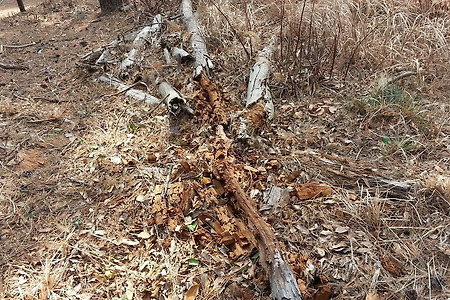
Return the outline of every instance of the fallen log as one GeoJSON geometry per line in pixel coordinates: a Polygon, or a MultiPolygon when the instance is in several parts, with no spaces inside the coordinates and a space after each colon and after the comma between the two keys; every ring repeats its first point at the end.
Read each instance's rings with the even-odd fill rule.
{"type": "Polygon", "coordinates": [[[193,115],[194,111],[188,106],[186,101],[179,91],[177,90],[169,84],[164,81],[159,84],[158,89],[161,96],[165,103],[168,110],[175,115],[179,115],[180,113],[185,112],[193,115]]]}
{"type": "Polygon", "coordinates": [[[124,92],[126,96],[143,102],[149,105],[156,105],[160,103],[160,99],[157,98],[149,94],[139,90],[131,88],[131,87],[127,85],[122,83],[119,79],[113,76],[109,75],[107,76],[102,76],[97,79],[101,82],[103,82],[116,87],[116,89],[124,92]]]}
{"type": "Polygon", "coordinates": [[[101,64],[105,64],[110,62],[113,60],[109,60],[109,56],[111,55],[113,51],[120,43],[128,41],[135,38],[135,36],[139,33],[137,32],[132,32],[115,40],[108,44],[90,52],[82,56],[81,59],[82,60],[89,63],[101,64]]]}
{"type": "Polygon", "coordinates": [[[239,122],[237,130],[237,136],[239,140],[248,140],[252,138],[253,134],[251,129],[256,129],[262,127],[267,117],[270,121],[274,116],[274,106],[270,90],[268,83],[271,72],[270,57],[272,54],[272,47],[268,46],[261,51],[256,58],[256,61],[251,70],[247,90],[247,95],[245,105],[245,110],[237,115],[239,122]]]}
{"type": "Polygon", "coordinates": [[[162,16],[158,14],[154,18],[151,26],[147,26],[142,29],[137,35],[133,43],[134,48],[129,51],[125,60],[123,60],[119,68],[119,73],[121,78],[128,76],[128,72],[135,63],[137,61],[140,59],[139,55],[146,42],[154,35],[161,32],[162,25],[163,23],[162,16]]]}
{"type": "Polygon", "coordinates": [[[271,120],[274,116],[274,106],[270,90],[268,83],[271,72],[271,68],[269,59],[272,54],[272,50],[270,46],[263,49],[258,55],[256,59],[256,62],[252,68],[249,79],[246,102],[245,106],[248,108],[260,102],[264,107],[268,117],[271,120]]]}
{"type": "Polygon", "coordinates": [[[235,166],[227,156],[228,151],[231,146],[231,141],[226,136],[221,125],[217,126],[218,150],[216,153],[215,176],[224,182],[224,187],[235,197],[232,201],[235,207],[240,209],[244,213],[253,229],[258,242],[258,248],[261,260],[261,263],[269,278],[271,289],[271,297],[275,300],[293,300],[301,299],[300,291],[294,274],[292,270],[282,257],[280,248],[276,237],[270,226],[261,216],[258,212],[255,202],[245,193],[236,177],[236,173],[235,166]]]}
{"type": "Polygon", "coordinates": [[[191,0],[182,0],[181,7],[182,19],[187,31],[187,32],[191,34],[190,40],[194,58],[195,76],[196,77],[204,70],[207,72],[214,67],[213,63],[208,54],[206,44],[203,38],[199,32],[199,25],[197,20],[193,13],[191,0]]]}

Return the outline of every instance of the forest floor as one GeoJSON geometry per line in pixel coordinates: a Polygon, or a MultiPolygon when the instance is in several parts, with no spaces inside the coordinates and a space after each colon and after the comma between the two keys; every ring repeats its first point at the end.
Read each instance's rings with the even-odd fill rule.
{"type": "MultiPolygon", "coordinates": [[[[126,78],[128,84],[144,80],[143,89],[159,97],[155,82],[164,77],[183,93],[197,113],[189,119],[169,115],[163,105],[155,108],[116,92],[114,88],[96,80],[104,73],[116,73],[116,67],[130,48],[128,42],[115,49],[116,62],[90,68],[80,59],[86,54],[148,24],[157,12],[168,18],[179,14],[178,0],[157,6],[146,0],[138,4],[140,8],[102,16],[95,1],[48,0],[27,12],[0,19],[0,63],[25,67],[25,69],[0,69],[0,299],[270,299],[270,286],[259,259],[245,215],[232,205],[233,199],[212,169],[212,121],[202,103],[202,89],[192,78],[192,66],[165,64],[160,45],[189,47],[180,18],[168,20],[159,43],[147,46],[145,60],[126,78]]],[[[403,41],[401,49],[392,44],[386,46],[392,58],[377,52],[369,34],[361,40],[350,58],[353,67],[346,69],[344,57],[336,56],[335,65],[327,76],[318,76],[313,63],[292,74],[286,53],[275,53],[272,90],[277,114],[253,130],[254,139],[247,142],[236,139],[232,116],[242,108],[254,53],[281,30],[278,22],[258,16],[280,15],[275,1],[249,1],[245,8],[239,1],[221,0],[221,13],[208,1],[194,1],[215,68],[209,76],[220,89],[230,122],[225,128],[231,140],[237,179],[273,230],[296,277],[304,299],[450,299],[450,95],[448,47],[448,12],[426,19],[443,25],[434,31],[442,40],[417,39],[411,44],[403,41]],[[268,191],[276,188],[282,195],[276,207],[263,207],[268,191]],[[236,24],[242,19],[230,16],[233,10],[248,16],[247,32],[236,24]],[[240,37],[251,50],[248,58],[236,36],[240,37]],[[416,72],[404,78],[387,82],[406,71],[416,72]],[[380,64],[366,63],[380,55],[380,64]],[[428,54],[419,53],[422,43],[428,54]]],[[[428,14],[411,23],[415,31],[405,31],[408,37],[424,32],[419,26],[428,14]]],[[[321,1],[318,11],[329,2],[321,1]]]]}

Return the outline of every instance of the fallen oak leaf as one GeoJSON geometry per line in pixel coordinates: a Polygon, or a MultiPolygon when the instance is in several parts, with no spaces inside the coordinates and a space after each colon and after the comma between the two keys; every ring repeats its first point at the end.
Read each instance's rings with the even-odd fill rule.
{"type": "Polygon", "coordinates": [[[150,234],[146,231],[143,231],[136,236],[143,239],[147,239],[150,238],[150,234]]]}
{"type": "Polygon", "coordinates": [[[301,200],[305,200],[312,199],[319,197],[328,196],[332,194],[333,194],[333,189],[330,187],[328,185],[316,182],[309,182],[311,183],[301,184],[296,187],[295,187],[293,191],[291,191],[291,195],[295,196],[301,200]]]}
{"type": "Polygon", "coordinates": [[[199,284],[195,284],[191,286],[185,294],[185,300],[195,300],[198,294],[200,289],[200,285],[199,284]]]}

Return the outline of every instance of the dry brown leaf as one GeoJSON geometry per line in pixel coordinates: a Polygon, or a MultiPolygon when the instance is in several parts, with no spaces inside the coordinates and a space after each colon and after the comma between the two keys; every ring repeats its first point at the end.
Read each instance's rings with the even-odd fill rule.
{"type": "Polygon", "coordinates": [[[304,200],[311,199],[323,196],[328,196],[332,194],[333,192],[332,188],[325,184],[320,183],[316,182],[309,182],[311,183],[301,184],[294,189],[291,193],[291,194],[295,196],[301,200],[304,200]]]}
{"type": "Polygon", "coordinates": [[[19,151],[17,155],[17,159],[19,163],[18,167],[19,171],[31,171],[45,164],[45,160],[43,152],[37,149],[31,149],[29,150],[23,150],[19,151]]]}
{"type": "Polygon", "coordinates": [[[374,292],[370,292],[366,295],[365,300],[380,300],[380,297],[378,293],[374,292]]]}
{"type": "Polygon", "coordinates": [[[318,289],[314,294],[312,298],[314,300],[327,300],[331,298],[332,292],[331,286],[327,283],[325,284],[321,284],[316,286],[317,290],[318,289]]]}
{"type": "Polygon", "coordinates": [[[403,264],[397,259],[391,255],[386,252],[381,256],[380,260],[382,265],[385,270],[395,277],[399,277],[400,276],[404,273],[403,264]]]}
{"type": "Polygon", "coordinates": [[[186,293],[185,296],[185,300],[195,300],[198,294],[200,289],[200,285],[198,284],[193,284],[186,293]]]}
{"type": "Polygon", "coordinates": [[[201,183],[204,185],[212,184],[211,183],[211,178],[207,177],[202,177],[201,179],[201,183]]]}
{"type": "Polygon", "coordinates": [[[301,279],[298,279],[297,282],[301,293],[304,298],[307,299],[311,297],[311,295],[308,289],[305,281],[301,279]]]}

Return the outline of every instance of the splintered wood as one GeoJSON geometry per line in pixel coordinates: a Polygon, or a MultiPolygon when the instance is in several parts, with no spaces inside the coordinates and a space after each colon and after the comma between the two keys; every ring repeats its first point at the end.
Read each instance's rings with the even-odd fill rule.
{"type": "Polygon", "coordinates": [[[226,112],[226,99],[223,94],[218,88],[206,75],[202,73],[198,77],[199,84],[202,89],[202,93],[198,97],[200,101],[199,105],[202,112],[203,121],[210,124],[219,125],[224,125],[228,123],[228,118],[226,112]]]}
{"type": "Polygon", "coordinates": [[[245,193],[235,175],[236,171],[234,165],[229,162],[227,158],[223,158],[216,162],[216,169],[217,175],[225,182],[225,189],[232,193],[234,197],[233,201],[235,208],[242,210],[252,228],[258,242],[258,248],[260,255],[262,265],[269,277],[273,299],[301,299],[300,291],[294,274],[292,270],[284,260],[280,252],[282,251],[279,245],[275,235],[271,227],[265,221],[258,212],[255,202],[245,193]]]}

